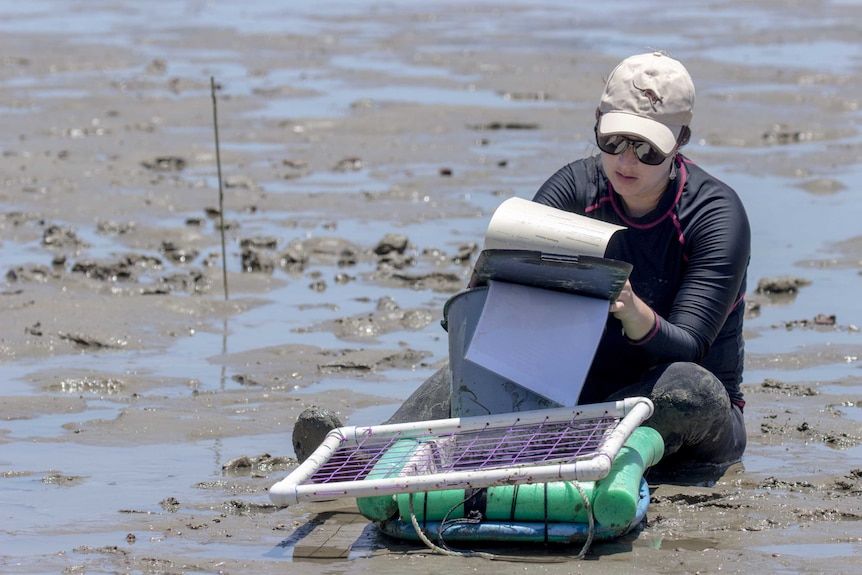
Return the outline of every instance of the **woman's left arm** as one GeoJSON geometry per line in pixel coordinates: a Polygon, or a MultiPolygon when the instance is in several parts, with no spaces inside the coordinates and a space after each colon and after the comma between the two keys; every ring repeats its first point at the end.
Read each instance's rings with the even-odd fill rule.
{"type": "Polygon", "coordinates": [[[671,361],[699,361],[706,355],[734,307],[742,304],[745,277],[750,255],[750,227],[744,208],[733,192],[709,197],[698,206],[697,216],[687,230],[688,259],[680,287],[676,294],[670,314],[664,318],[655,313],[635,294],[622,294],[615,303],[622,302],[616,312],[612,304],[611,310],[623,323],[625,334],[632,344],[643,346],[658,364],[671,361]]]}

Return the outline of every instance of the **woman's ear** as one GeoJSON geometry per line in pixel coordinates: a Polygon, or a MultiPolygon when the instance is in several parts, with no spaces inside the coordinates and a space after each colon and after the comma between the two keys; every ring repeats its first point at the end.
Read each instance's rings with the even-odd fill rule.
{"type": "Polygon", "coordinates": [[[677,142],[677,146],[681,147],[685,145],[689,142],[691,136],[691,132],[689,126],[683,126],[680,132],[677,142]]]}

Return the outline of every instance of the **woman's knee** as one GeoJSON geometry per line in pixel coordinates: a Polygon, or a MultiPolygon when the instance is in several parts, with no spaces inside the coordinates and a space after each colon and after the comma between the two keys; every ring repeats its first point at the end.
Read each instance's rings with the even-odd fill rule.
{"type": "Polygon", "coordinates": [[[671,406],[683,414],[693,414],[705,409],[718,409],[725,410],[729,408],[729,398],[723,385],[714,374],[697,364],[689,362],[675,362],[655,369],[649,377],[653,380],[649,396],[657,406],[671,406]]]}
{"type": "Polygon", "coordinates": [[[696,363],[678,362],[656,368],[648,376],[650,392],[648,396],[653,402],[655,407],[654,414],[646,424],[660,432],[665,440],[666,446],[666,454],[671,454],[686,446],[694,446],[708,441],[717,434],[721,437],[731,430],[731,405],[725,388],[715,375],[696,363]]]}

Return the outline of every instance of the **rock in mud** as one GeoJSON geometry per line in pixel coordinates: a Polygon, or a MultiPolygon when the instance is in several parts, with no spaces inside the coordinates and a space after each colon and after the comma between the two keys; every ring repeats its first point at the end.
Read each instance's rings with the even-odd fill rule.
{"type": "Polygon", "coordinates": [[[144,161],[141,165],[147,169],[153,171],[164,172],[177,171],[181,171],[186,168],[187,163],[185,159],[177,156],[160,156],[151,161],[144,161]]]}
{"type": "Polygon", "coordinates": [[[79,239],[74,229],[67,227],[52,225],[47,228],[43,233],[42,244],[47,247],[55,248],[74,249],[89,247],[87,243],[79,239]]]}
{"type": "Polygon", "coordinates": [[[242,271],[250,273],[272,273],[276,266],[276,257],[259,249],[251,247],[244,247],[241,255],[242,263],[242,271]]]}
{"type": "Polygon", "coordinates": [[[793,276],[779,276],[781,277],[767,278],[759,280],[757,288],[757,293],[767,294],[788,293],[796,293],[802,287],[810,285],[811,281],[807,279],[793,276]]]}
{"type": "Polygon", "coordinates": [[[322,443],[329,431],[342,426],[341,421],[335,413],[325,408],[311,407],[303,411],[297,419],[292,436],[293,445],[297,460],[301,462],[308,458],[318,446],[322,443]]]}
{"type": "Polygon", "coordinates": [[[409,240],[407,236],[402,234],[388,233],[380,240],[373,250],[378,256],[388,254],[392,252],[403,254],[408,246],[409,240]]]}

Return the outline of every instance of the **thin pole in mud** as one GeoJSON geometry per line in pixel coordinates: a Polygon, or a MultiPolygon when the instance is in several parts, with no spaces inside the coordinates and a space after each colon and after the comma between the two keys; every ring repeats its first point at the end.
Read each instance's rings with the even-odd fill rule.
{"type": "Polygon", "coordinates": [[[221,237],[221,244],[223,268],[223,284],[225,301],[228,299],[228,289],[227,272],[226,249],[224,219],[223,194],[222,173],[221,166],[218,126],[216,97],[214,77],[211,76],[211,91],[213,106],[213,115],[215,139],[215,143],[219,192],[219,225],[221,237]]]}

